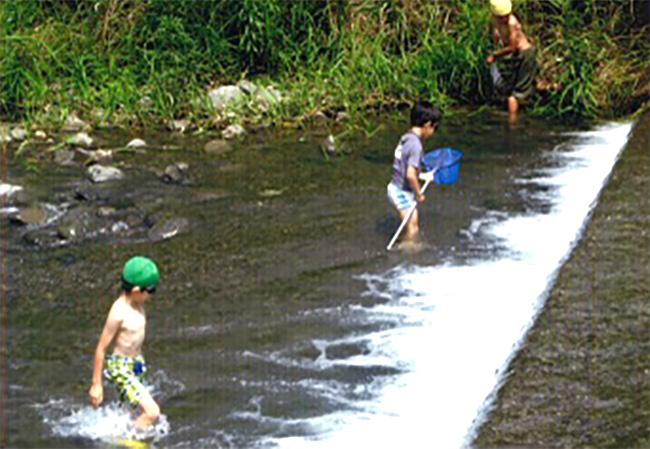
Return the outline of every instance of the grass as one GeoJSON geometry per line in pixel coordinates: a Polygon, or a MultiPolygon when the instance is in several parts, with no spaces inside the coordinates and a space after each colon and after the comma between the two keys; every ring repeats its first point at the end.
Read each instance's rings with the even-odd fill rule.
{"type": "MultiPolygon", "coordinates": [[[[483,0],[426,1],[422,0],[316,0],[307,2],[240,0],[176,0],[88,1],[74,0],[23,0],[0,2],[0,113],[6,120],[43,123],[58,126],[70,111],[77,111],[88,121],[97,121],[98,111],[115,123],[129,125],[159,123],[173,118],[188,117],[206,126],[216,123],[215,112],[195,101],[213,87],[248,78],[277,86],[289,101],[271,111],[245,110],[248,121],[292,121],[316,110],[344,110],[357,117],[369,109],[425,97],[443,106],[485,104],[489,99],[488,76],[484,58],[490,46],[489,12],[483,0]]],[[[624,0],[605,2],[572,2],[568,0],[534,0],[515,2],[514,10],[539,48],[540,78],[544,91],[532,109],[543,116],[578,119],[629,114],[642,107],[649,97],[647,2],[624,0]]]]}

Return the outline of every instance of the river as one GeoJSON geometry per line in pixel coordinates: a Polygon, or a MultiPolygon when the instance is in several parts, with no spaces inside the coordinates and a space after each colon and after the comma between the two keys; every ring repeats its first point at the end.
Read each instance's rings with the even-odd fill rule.
{"type": "MultiPolygon", "coordinates": [[[[523,117],[518,126],[508,126],[503,116],[486,112],[453,114],[425,148],[452,147],[464,152],[458,183],[432,186],[418,212],[425,244],[422,252],[384,251],[398,223],[385,198],[393,150],[406,122],[386,119],[372,136],[359,135],[346,141],[349,154],[326,161],[318,145],[327,133],[315,130],[266,132],[252,135],[225,154],[207,155],[201,150],[206,138],[142,133],[151,146],[143,153],[121,152],[114,161],[124,170],[127,179],[101,187],[100,201],[81,206],[71,193],[85,187],[82,168],[49,165],[36,175],[15,162],[9,165],[9,183],[23,186],[31,199],[61,212],[42,226],[25,227],[2,223],[7,252],[9,366],[7,411],[9,444],[15,447],[103,447],[123,433],[129,417],[111,404],[93,412],[87,401],[94,348],[110,304],[118,291],[119,269],[132,254],[152,256],[161,269],[161,284],[148,309],[147,338],[144,349],[154,394],[164,412],[157,447],[395,447],[468,447],[525,333],[539,312],[558,271],[574,246],[630,131],[630,123],[606,123],[578,129],[523,117]],[[161,220],[182,218],[188,225],[172,239],[152,240],[144,227],[90,233],[87,239],[38,246],[27,235],[52,229],[75,209],[109,205],[116,211],[132,211],[161,220]],[[155,172],[180,161],[189,164],[187,184],[163,184],[155,172]]],[[[134,135],[114,132],[97,135],[106,147],[121,147],[134,135]]]]}

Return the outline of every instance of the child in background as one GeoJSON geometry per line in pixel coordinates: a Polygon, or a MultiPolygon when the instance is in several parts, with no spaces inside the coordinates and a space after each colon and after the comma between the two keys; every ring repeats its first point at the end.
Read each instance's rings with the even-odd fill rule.
{"type": "MultiPolygon", "coordinates": [[[[496,59],[508,55],[512,55],[513,73],[511,82],[506,86],[508,98],[508,115],[510,123],[516,121],[519,103],[524,102],[534,93],[535,85],[535,77],[537,72],[536,49],[529,41],[523,32],[521,24],[517,18],[512,12],[511,0],[491,0],[490,3],[493,22],[493,36],[496,46],[505,46],[489,54],[486,59],[487,65],[492,65],[496,59]]],[[[492,75],[497,85],[498,71],[491,66],[492,75]]]]}

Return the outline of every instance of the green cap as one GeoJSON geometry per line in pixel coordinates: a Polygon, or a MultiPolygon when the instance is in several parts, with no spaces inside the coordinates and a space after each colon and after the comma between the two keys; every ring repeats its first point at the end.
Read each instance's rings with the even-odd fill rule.
{"type": "Polygon", "coordinates": [[[122,279],[131,285],[146,288],[153,287],[158,283],[159,277],[159,273],[155,263],[146,257],[137,256],[130,259],[124,266],[122,274],[122,279]]]}

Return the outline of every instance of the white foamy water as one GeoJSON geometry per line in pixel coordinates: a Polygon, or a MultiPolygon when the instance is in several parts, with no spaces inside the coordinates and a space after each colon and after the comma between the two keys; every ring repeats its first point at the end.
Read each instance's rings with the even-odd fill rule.
{"type": "MultiPolygon", "coordinates": [[[[112,444],[124,439],[155,441],[169,434],[171,428],[166,416],[162,415],[153,427],[144,432],[135,429],[133,421],[139,414],[139,410],[133,410],[127,406],[121,406],[107,399],[98,409],[94,409],[89,405],[66,399],[52,399],[46,403],[34,405],[45,423],[54,435],[66,438],[85,438],[91,440],[101,441],[112,444]]],[[[157,370],[148,377],[147,390],[157,401],[164,397],[184,391],[186,386],[178,381],[169,378],[163,370],[157,370]]],[[[110,395],[111,386],[104,383],[104,392],[110,395]]]]}
{"type": "Polygon", "coordinates": [[[542,307],[559,268],[566,259],[579,238],[598,196],[627,140],[631,124],[611,124],[591,132],[575,133],[572,143],[562,145],[562,152],[549,148],[548,158],[554,168],[543,171],[537,178],[517,180],[523,190],[529,185],[548,186],[543,198],[552,205],[549,213],[498,217],[492,210],[460,234],[469,237],[484,237],[487,242],[497,240],[499,247],[508,249],[498,253],[486,243],[484,258],[465,266],[399,267],[386,274],[365,276],[371,294],[391,298],[388,302],[367,311],[367,319],[381,321],[392,315],[400,324],[391,329],[362,336],[368,343],[369,353],[333,363],[364,366],[386,365],[399,367],[406,372],[386,382],[378,382],[369,386],[373,391],[373,399],[356,404],[355,410],[337,412],[303,421],[313,430],[310,437],[292,437],[269,440],[281,447],[362,447],[457,448],[471,445],[474,431],[484,417],[490,401],[501,381],[503,370],[542,307]]]}

